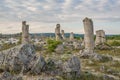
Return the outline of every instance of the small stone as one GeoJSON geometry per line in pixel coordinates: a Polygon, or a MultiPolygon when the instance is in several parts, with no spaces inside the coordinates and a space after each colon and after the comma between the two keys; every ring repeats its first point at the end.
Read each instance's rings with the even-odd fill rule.
{"type": "Polygon", "coordinates": [[[104,75],[103,78],[105,80],[116,80],[114,78],[107,75],[104,75]]]}
{"type": "Polygon", "coordinates": [[[56,49],[55,50],[56,53],[63,54],[64,52],[64,46],[62,45],[58,45],[56,49]]]}

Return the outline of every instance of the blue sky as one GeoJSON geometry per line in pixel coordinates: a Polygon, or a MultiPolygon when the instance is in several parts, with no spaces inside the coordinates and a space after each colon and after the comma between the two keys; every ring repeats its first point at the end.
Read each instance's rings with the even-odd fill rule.
{"type": "Polygon", "coordinates": [[[26,20],[30,26],[30,32],[33,33],[52,32],[54,32],[55,25],[58,23],[62,24],[61,25],[61,29],[64,29],[65,31],[65,32],[84,33],[83,24],[82,20],[86,17],[92,18],[92,19],[94,23],[94,31],[101,29],[105,30],[106,34],[120,34],[120,0],[0,0],[0,33],[14,33],[21,32],[21,21],[26,20]]]}

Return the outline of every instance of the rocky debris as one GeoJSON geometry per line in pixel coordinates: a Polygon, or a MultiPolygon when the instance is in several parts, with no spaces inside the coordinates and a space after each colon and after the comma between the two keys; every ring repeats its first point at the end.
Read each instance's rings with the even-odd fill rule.
{"type": "Polygon", "coordinates": [[[11,71],[13,71],[15,73],[24,73],[31,72],[35,74],[39,74],[42,70],[45,64],[45,62],[44,58],[40,56],[41,57],[36,56],[35,50],[33,45],[29,44],[25,44],[23,45],[24,44],[17,46],[8,50],[7,50],[0,52],[0,69],[4,71],[6,70],[11,71]]]}
{"type": "Polygon", "coordinates": [[[71,56],[73,57],[68,60],[68,61],[64,63],[63,68],[64,73],[66,73],[68,77],[76,76],[77,78],[80,74],[80,68],[81,70],[80,62],[79,58],[75,56],[71,56]],[[75,75],[74,75],[71,73],[75,73],[75,75]]]}
{"type": "Polygon", "coordinates": [[[46,62],[47,62],[46,65],[47,72],[48,71],[53,71],[55,68],[55,61],[53,59],[49,58],[46,62]]]}
{"type": "Polygon", "coordinates": [[[0,52],[0,58],[1,56],[0,61],[0,69],[8,70],[17,72],[21,71],[21,70],[23,67],[24,65],[24,71],[25,71],[29,70],[30,66],[30,64],[33,64],[31,62],[35,60],[35,51],[33,45],[27,44],[23,45],[20,45],[10,49],[0,52]]]}
{"type": "Polygon", "coordinates": [[[44,77],[42,78],[37,79],[39,80],[59,80],[57,78],[53,77],[44,77]]]}
{"type": "Polygon", "coordinates": [[[114,78],[107,75],[104,75],[103,78],[103,80],[116,80],[114,78]]]}
{"type": "Polygon", "coordinates": [[[80,56],[81,58],[92,59],[96,61],[103,61],[101,62],[110,61],[114,59],[110,56],[101,55],[96,53],[89,54],[86,52],[82,52],[82,49],[80,52],[80,56]]]}
{"type": "Polygon", "coordinates": [[[103,72],[104,72],[106,68],[104,67],[106,66],[100,66],[100,71],[103,72]]]}
{"type": "Polygon", "coordinates": [[[70,44],[67,42],[63,42],[63,46],[68,46],[70,44]]]}
{"type": "Polygon", "coordinates": [[[0,76],[0,80],[23,80],[22,77],[18,76],[11,75],[9,72],[5,72],[1,74],[3,75],[0,76]]]}
{"type": "Polygon", "coordinates": [[[46,64],[46,63],[43,57],[41,56],[40,55],[36,61],[35,61],[34,65],[31,70],[31,73],[34,74],[39,74],[43,71],[44,71],[46,64]]]}
{"type": "Polygon", "coordinates": [[[56,49],[55,50],[56,53],[63,54],[64,52],[64,46],[62,45],[58,45],[56,49]]]}
{"type": "Polygon", "coordinates": [[[103,44],[99,44],[95,46],[96,49],[103,50],[109,50],[113,49],[111,46],[105,43],[103,44]]]}
{"type": "Polygon", "coordinates": [[[74,48],[78,50],[82,49],[81,44],[77,42],[73,42],[73,44],[74,48]]]}

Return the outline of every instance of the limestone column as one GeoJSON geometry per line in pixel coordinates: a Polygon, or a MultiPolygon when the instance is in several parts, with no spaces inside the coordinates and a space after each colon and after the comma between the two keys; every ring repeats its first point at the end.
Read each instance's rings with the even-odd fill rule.
{"type": "Polygon", "coordinates": [[[67,39],[65,37],[64,30],[61,30],[61,32],[63,40],[67,39]]]}
{"type": "Polygon", "coordinates": [[[72,31],[70,34],[70,41],[73,41],[74,39],[74,33],[72,31]]]}
{"type": "Polygon", "coordinates": [[[106,43],[106,39],[105,32],[103,29],[101,32],[102,40],[101,40],[103,44],[106,43]]]}
{"type": "Polygon", "coordinates": [[[56,41],[61,40],[62,40],[62,37],[60,33],[60,24],[57,24],[55,30],[56,41]]]}
{"type": "Polygon", "coordinates": [[[23,21],[22,24],[22,44],[26,44],[29,43],[29,25],[26,25],[26,21],[23,21]]]}
{"type": "Polygon", "coordinates": [[[96,33],[96,38],[95,45],[104,44],[106,41],[105,34],[104,30],[97,30],[96,33]]]}
{"type": "Polygon", "coordinates": [[[85,32],[84,36],[85,48],[85,52],[89,53],[93,53],[94,51],[94,35],[93,24],[92,20],[86,17],[83,21],[84,27],[84,32],[85,32]]]}

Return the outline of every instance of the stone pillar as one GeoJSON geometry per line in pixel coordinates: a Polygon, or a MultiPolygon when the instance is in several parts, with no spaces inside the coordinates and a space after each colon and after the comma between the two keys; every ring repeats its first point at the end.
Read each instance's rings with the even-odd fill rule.
{"type": "Polygon", "coordinates": [[[22,44],[26,44],[29,43],[29,25],[26,25],[26,21],[23,21],[22,24],[22,44]]]}
{"type": "Polygon", "coordinates": [[[63,40],[67,39],[65,37],[64,30],[61,30],[61,32],[63,40]]]}
{"type": "Polygon", "coordinates": [[[96,33],[96,38],[95,45],[104,44],[106,41],[105,35],[105,31],[103,30],[97,30],[96,33]]]}
{"type": "Polygon", "coordinates": [[[72,31],[70,34],[70,41],[73,41],[74,39],[74,33],[72,31]]]}
{"type": "Polygon", "coordinates": [[[93,53],[94,51],[94,33],[93,24],[92,20],[86,17],[83,21],[84,27],[84,32],[85,32],[84,36],[85,48],[85,52],[89,53],[93,53]]]}
{"type": "Polygon", "coordinates": [[[60,24],[57,24],[55,30],[56,41],[61,40],[62,40],[62,37],[60,33],[60,24]]]}

